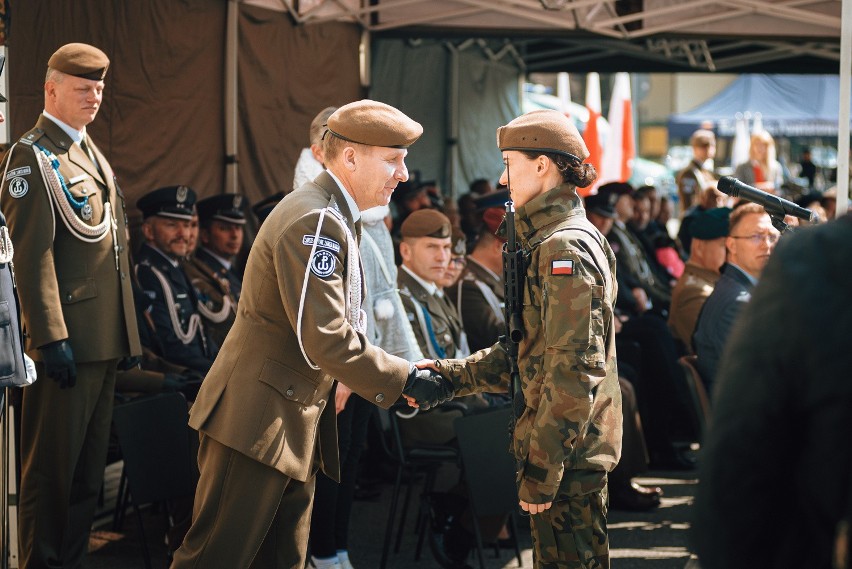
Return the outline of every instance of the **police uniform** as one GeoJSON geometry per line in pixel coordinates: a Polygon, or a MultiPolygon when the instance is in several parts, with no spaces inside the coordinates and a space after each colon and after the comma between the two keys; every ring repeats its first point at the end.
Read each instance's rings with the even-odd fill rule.
{"type": "MultiPolygon", "coordinates": [[[[36,361],[40,380],[23,392],[21,439],[22,476],[18,509],[22,567],[79,567],[86,552],[88,536],[105,465],[117,362],[123,358],[141,353],[133,303],[127,246],[125,204],[108,161],[85,133],[44,113],[9,151],[3,163],[0,206],[7,217],[11,236],[19,252],[15,259],[15,269],[22,310],[26,351],[36,361]],[[59,383],[46,376],[44,357],[52,359],[61,350],[65,370],[76,364],[76,385],[71,388],[71,372],[59,383]]],[[[110,61],[102,51],[85,44],[67,44],[54,53],[47,66],[53,70],[91,81],[102,81],[110,61]]]]}
{"type": "MultiPolygon", "coordinates": [[[[304,567],[315,472],[319,469],[335,480],[339,477],[333,385],[336,377],[365,399],[386,408],[398,399],[411,373],[409,363],[368,343],[360,308],[363,296],[357,244],[360,227],[357,206],[330,173],[323,173],[314,181],[287,195],[268,217],[253,244],[248,260],[237,319],[203,384],[191,412],[190,425],[201,432],[199,463],[201,470],[193,525],[175,556],[172,568],[304,567]]],[[[365,100],[343,106],[328,119],[328,135],[370,146],[407,147],[423,133],[420,125],[389,105],[365,100]]],[[[342,158],[329,164],[331,173],[342,158]]]]}
{"type": "MultiPolygon", "coordinates": [[[[161,356],[167,361],[184,366],[201,373],[206,373],[213,363],[215,346],[209,341],[204,324],[198,310],[198,299],[189,278],[177,260],[170,257],[150,243],[145,243],[141,247],[137,256],[136,273],[140,286],[151,302],[150,315],[162,349],[161,356]]],[[[195,192],[187,186],[171,186],[154,190],[141,198],[136,204],[146,219],[155,215],[191,221],[196,199],[195,192]]]]}
{"type": "MultiPolygon", "coordinates": [[[[535,568],[571,568],[610,567],[606,520],[607,476],[620,458],[622,433],[621,399],[617,372],[613,320],[615,258],[605,239],[587,220],[574,186],[565,183],[541,194],[517,209],[515,226],[527,263],[523,300],[524,335],[519,347],[519,371],[526,406],[514,425],[513,450],[519,465],[518,479],[519,499],[530,504],[553,503],[549,510],[530,516],[534,547],[535,568]]],[[[563,114],[553,111],[533,111],[498,129],[498,146],[502,149],[561,153],[578,164],[589,154],[576,129],[563,114]]],[[[509,381],[510,360],[502,346],[497,344],[464,360],[442,360],[437,363],[442,373],[453,382],[457,394],[505,390],[509,381]]]]}
{"type": "MultiPolygon", "coordinates": [[[[232,260],[222,259],[203,245],[197,249],[192,257],[182,263],[184,269],[198,297],[198,310],[215,345],[221,346],[236,317],[236,312],[242,285],[242,279],[233,269],[232,260]]],[[[207,198],[198,202],[197,206],[200,223],[203,228],[210,220],[216,220],[241,226],[245,224],[245,216],[242,210],[243,197],[239,195],[224,194],[207,198]]]]}

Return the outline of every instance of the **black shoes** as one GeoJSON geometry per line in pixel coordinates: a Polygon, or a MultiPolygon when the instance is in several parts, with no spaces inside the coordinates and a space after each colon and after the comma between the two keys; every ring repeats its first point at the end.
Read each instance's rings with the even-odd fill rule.
{"type": "Polygon", "coordinates": [[[634,482],[624,486],[609,486],[609,507],[614,510],[645,511],[653,509],[659,506],[661,497],[663,492],[659,487],[644,487],[634,482]]]}

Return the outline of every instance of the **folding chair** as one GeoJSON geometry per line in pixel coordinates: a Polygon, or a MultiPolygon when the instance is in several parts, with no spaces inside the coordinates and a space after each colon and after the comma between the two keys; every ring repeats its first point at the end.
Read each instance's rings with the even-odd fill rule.
{"type": "Polygon", "coordinates": [[[711,413],[709,399],[705,386],[697,367],[697,356],[693,355],[679,357],[678,362],[685,371],[687,389],[692,403],[693,411],[692,415],[696,424],[697,430],[702,440],[708,424],[709,424],[711,413]]]}

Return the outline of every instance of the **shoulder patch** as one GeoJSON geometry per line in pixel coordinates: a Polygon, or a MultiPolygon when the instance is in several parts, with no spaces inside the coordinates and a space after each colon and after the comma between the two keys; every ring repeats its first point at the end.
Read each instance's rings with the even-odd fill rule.
{"type": "Polygon", "coordinates": [[[26,176],[31,174],[31,169],[28,165],[23,167],[16,168],[7,172],[5,179],[7,181],[13,178],[18,177],[26,176]]]}
{"type": "MultiPolygon", "coordinates": [[[[339,243],[337,241],[324,237],[320,236],[317,242],[317,247],[321,247],[326,248],[332,250],[336,252],[340,252],[341,248],[339,243]]],[[[314,235],[303,235],[302,243],[305,245],[312,246],[314,243],[314,235]]]]}
{"type": "Polygon", "coordinates": [[[574,260],[553,260],[551,263],[551,275],[574,275],[574,260]]]}
{"type": "Polygon", "coordinates": [[[27,180],[21,177],[16,177],[11,179],[8,186],[8,190],[11,197],[16,198],[20,198],[27,194],[29,188],[27,180]]]}
{"type": "Polygon", "coordinates": [[[328,251],[323,249],[317,249],[311,258],[310,263],[311,271],[317,276],[321,278],[327,278],[334,272],[336,264],[336,257],[328,251]]]}

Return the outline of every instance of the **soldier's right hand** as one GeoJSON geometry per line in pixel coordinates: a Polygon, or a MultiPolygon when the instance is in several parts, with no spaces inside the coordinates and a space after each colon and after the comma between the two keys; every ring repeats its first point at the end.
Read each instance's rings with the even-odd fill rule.
{"type": "Polygon", "coordinates": [[[61,389],[73,387],[76,385],[77,370],[70,344],[67,340],[61,340],[44,345],[39,348],[47,376],[58,382],[61,389]]]}
{"type": "Polygon", "coordinates": [[[439,374],[429,369],[418,369],[412,365],[404,390],[403,395],[414,399],[420,409],[426,410],[452,399],[454,391],[451,383],[439,374]]]}

